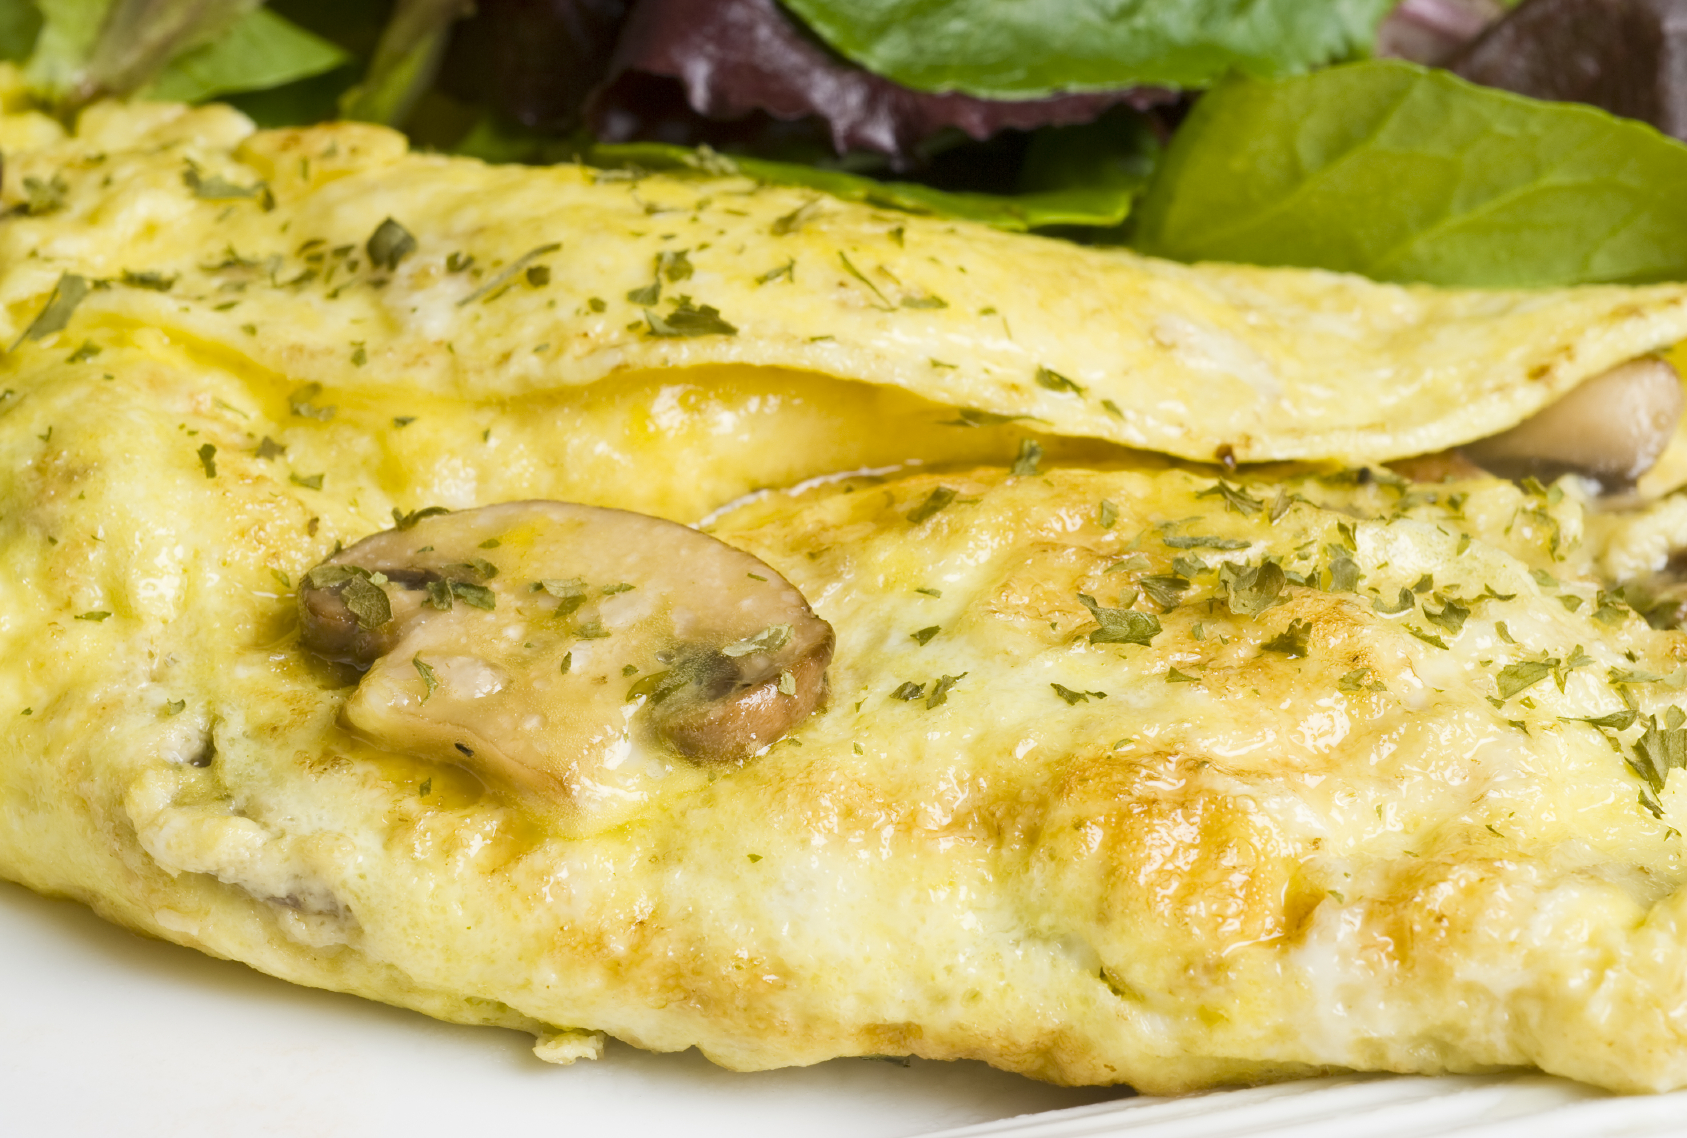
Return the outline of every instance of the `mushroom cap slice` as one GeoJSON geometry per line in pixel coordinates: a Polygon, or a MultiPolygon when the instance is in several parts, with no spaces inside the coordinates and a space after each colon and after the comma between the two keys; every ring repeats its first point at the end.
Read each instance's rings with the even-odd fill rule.
{"type": "Polygon", "coordinates": [[[1627,489],[1656,462],[1672,438],[1686,402],[1680,376],[1666,360],[1650,357],[1628,362],[1587,381],[1518,426],[1461,448],[1464,455],[1481,467],[1499,476],[1517,478],[1531,475],[1549,479],[1568,472],[1596,478],[1608,490],[1627,489]]]}
{"type": "Polygon", "coordinates": [[[652,782],[679,757],[703,762],[742,761],[780,738],[819,706],[834,643],[832,627],[815,615],[802,594],[763,561],[686,526],[627,511],[550,501],[526,501],[422,518],[357,542],[310,571],[298,592],[303,645],[319,655],[368,669],[343,713],[350,727],[388,748],[467,765],[504,782],[570,805],[597,823],[607,823],[648,798],[652,782]]]}

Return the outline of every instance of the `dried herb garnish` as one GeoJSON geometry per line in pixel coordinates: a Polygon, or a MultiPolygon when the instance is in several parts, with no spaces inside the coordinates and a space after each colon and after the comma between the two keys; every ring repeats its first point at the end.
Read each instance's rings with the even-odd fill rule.
{"type": "Polygon", "coordinates": [[[1052,391],[1083,396],[1085,388],[1065,376],[1046,367],[1040,366],[1035,374],[1035,380],[1038,385],[1052,391]]]}
{"type": "Polygon", "coordinates": [[[498,296],[530,265],[539,258],[561,249],[561,244],[552,242],[535,248],[517,258],[483,285],[456,302],[456,307],[464,307],[478,300],[489,302],[498,296]]]}
{"type": "Polygon", "coordinates": [[[325,473],[320,473],[307,476],[302,476],[296,473],[289,473],[289,479],[293,484],[314,490],[321,490],[325,473]]]}
{"type": "Polygon", "coordinates": [[[1103,498],[1098,505],[1096,521],[1099,527],[1103,529],[1111,529],[1118,519],[1118,509],[1115,504],[1103,498]]]}
{"type": "Polygon", "coordinates": [[[1198,682],[1198,677],[1185,674],[1174,667],[1169,667],[1165,677],[1167,683],[1189,683],[1198,682]]]}
{"type": "Polygon", "coordinates": [[[70,187],[56,171],[49,180],[44,180],[33,176],[25,176],[22,181],[27,200],[22,204],[21,211],[28,216],[38,217],[58,211],[65,206],[70,187]]]}
{"type": "Polygon", "coordinates": [[[261,181],[249,186],[241,186],[218,175],[204,176],[195,165],[189,162],[183,173],[183,182],[198,199],[209,201],[256,199],[266,211],[274,208],[274,198],[267,184],[261,181]]]}
{"type": "Polygon", "coordinates": [[[395,506],[392,510],[392,515],[397,529],[406,530],[413,528],[418,522],[427,518],[450,513],[449,509],[439,506],[430,506],[405,513],[395,506]]]}
{"type": "Polygon", "coordinates": [[[1426,619],[1454,635],[1460,633],[1471,610],[1449,599],[1445,601],[1442,610],[1438,612],[1432,611],[1426,606],[1423,611],[1426,619]]]}
{"type": "Polygon", "coordinates": [[[416,238],[401,224],[389,216],[381,222],[366,242],[365,248],[372,267],[393,271],[406,258],[416,252],[418,245],[416,238]]]}
{"type": "Polygon", "coordinates": [[[1338,552],[1330,561],[1330,591],[1350,593],[1357,592],[1362,575],[1357,563],[1343,553],[1338,552]]]}
{"type": "Polygon", "coordinates": [[[198,448],[197,455],[205,473],[207,479],[215,478],[217,471],[215,460],[217,449],[214,445],[207,443],[198,448]]]}
{"type": "Polygon", "coordinates": [[[454,596],[470,606],[484,610],[491,611],[495,609],[496,594],[489,588],[466,582],[453,580],[449,582],[450,591],[454,596]]]}
{"type": "Polygon", "coordinates": [[[1137,583],[1152,602],[1164,612],[1169,612],[1178,606],[1182,595],[1190,586],[1190,581],[1179,575],[1149,575],[1138,579],[1137,583]]]}
{"type": "Polygon", "coordinates": [[[739,329],[722,318],[719,310],[709,305],[693,305],[688,297],[681,296],[667,316],[661,316],[647,308],[645,312],[649,336],[656,338],[688,338],[709,335],[736,335],[739,329]]]}
{"type": "Polygon", "coordinates": [[[948,694],[968,673],[962,673],[958,675],[943,675],[933,683],[932,690],[926,701],[927,710],[933,709],[946,703],[948,694]]]}
{"type": "Polygon", "coordinates": [[[894,311],[895,307],[884,295],[880,289],[855,266],[844,252],[840,250],[838,255],[847,272],[864,285],[878,300],[883,311],[894,311]]]}
{"type": "Polygon", "coordinates": [[[1213,536],[1164,534],[1161,539],[1164,544],[1171,548],[1180,549],[1210,549],[1226,551],[1237,550],[1249,548],[1252,543],[1244,539],[1232,539],[1213,536]]]}
{"type": "Polygon", "coordinates": [[[1396,602],[1392,606],[1385,601],[1380,596],[1372,600],[1372,606],[1375,611],[1387,615],[1393,615],[1408,611],[1416,605],[1415,595],[1408,588],[1401,588],[1396,602]]]}
{"type": "Polygon", "coordinates": [[[101,346],[91,341],[85,341],[71,355],[66,358],[67,363],[79,363],[88,361],[99,355],[103,350],[101,346]]]}
{"type": "Polygon", "coordinates": [[[111,612],[102,610],[96,610],[75,615],[74,619],[80,621],[87,621],[96,623],[100,623],[109,618],[112,614],[111,612]]]}
{"type": "Polygon", "coordinates": [[[1091,699],[1107,699],[1106,693],[1098,691],[1081,691],[1068,688],[1058,683],[1051,683],[1051,687],[1057,695],[1069,705],[1075,705],[1081,702],[1087,702],[1091,699]]]}
{"type": "Polygon", "coordinates": [[[1405,630],[1417,639],[1446,651],[1449,647],[1442,638],[1428,632],[1409,625],[1404,625],[1405,630]]]}
{"type": "Polygon", "coordinates": [[[1032,476],[1037,475],[1044,448],[1036,441],[1029,438],[1021,439],[1017,456],[1011,468],[1011,474],[1018,476],[1032,476]]]}
{"type": "Polygon", "coordinates": [[[161,292],[167,292],[172,289],[178,278],[158,271],[147,271],[135,272],[124,269],[119,278],[120,283],[128,287],[161,292]]]}
{"type": "Polygon", "coordinates": [[[419,653],[413,657],[412,663],[415,669],[425,684],[425,692],[422,698],[421,702],[425,704],[440,684],[435,671],[431,666],[420,660],[419,653]]]}
{"type": "Polygon", "coordinates": [[[901,684],[891,694],[891,698],[906,701],[911,701],[924,696],[925,687],[923,683],[916,683],[909,681],[901,684]]]}
{"type": "Polygon", "coordinates": [[[453,597],[451,587],[445,580],[436,580],[427,581],[426,588],[428,596],[427,603],[436,610],[443,611],[450,611],[453,607],[453,597]]]}
{"type": "Polygon", "coordinates": [[[1608,681],[1614,685],[1627,685],[1664,682],[1665,677],[1644,671],[1613,668],[1608,671],[1608,681]]]}
{"type": "Polygon", "coordinates": [[[365,576],[353,576],[345,582],[340,597],[345,606],[357,619],[359,627],[365,630],[376,630],[391,621],[392,615],[390,602],[384,590],[365,576]]]}
{"type": "Polygon", "coordinates": [[[294,390],[288,397],[290,411],[295,416],[326,422],[332,419],[338,410],[336,405],[319,406],[314,402],[323,392],[322,384],[317,383],[309,383],[294,390]]]}
{"type": "Polygon", "coordinates": [[[86,279],[77,274],[65,273],[58,280],[46,304],[13,346],[13,350],[25,340],[37,341],[66,327],[74,312],[91,289],[86,279]]]}
{"type": "Polygon", "coordinates": [[[1582,722],[1596,727],[1620,731],[1632,726],[1638,717],[1638,711],[1626,708],[1619,711],[1596,717],[1560,717],[1561,722],[1582,722]]]}
{"type": "Polygon", "coordinates": [[[932,639],[941,632],[941,626],[933,625],[911,633],[911,638],[915,640],[919,645],[924,646],[932,639]]]}
{"type": "Polygon", "coordinates": [[[1556,658],[1540,661],[1520,661],[1507,665],[1496,676],[1497,689],[1502,700],[1508,700],[1549,676],[1560,663],[1556,658]]]}
{"type": "Polygon", "coordinates": [[[1281,653],[1293,658],[1305,657],[1308,653],[1308,644],[1310,629],[1309,623],[1303,620],[1295,619],[1281,633],[1261,645],[1262,650],[1281,653]]]}
{"type": "Polygon", "coordinates": [[[1634,744],[1634,754],[1629,765],[1643,778],[1654,793],[1662,793],[1669,770],[1687,766],[1687,728],[1683,727],[1684,718],[1679,708],[1672,707],[1666,718],[1666,726],[1660,729],[1654,716],[1645,717],[1646,730],[1634,744]]]}
{"type": "Polygon", "coordinates": [[[920,524],[944,509],[954,501],[958,495],[957,490],[944,486],[938,486],[932,490],[926,499],[907,513],[907,518],[911,523],[920,524]]]}
{"type": "Polygon", "coordinates": [[[792,634],[792,624],[781,624],[766,628],[753,636],[726,646],[721,649],[721,655],[731,658],[736,658],[758,653],[764,653],[776,651],[788,643],[792,634]]]}
{"type": "Polygon", "coordinates": [[[1215,485],[1197,493],[1195,498],[1221,497],[1225,503],[1227,509],[1249,516],[1261,512],[1264,508],[1264,502],[1254,498],[1239,488],[1231,485],[1221,479],[1215,485]]]}
{"type": "Polygon", "coordinates": [[[972,408],[962,408],[957,411],[958,419],[944,421],[942,425],[961,427],[983,427],[1000,425],[1019,420],[1033,419],[1033,416],[1019,415],[1005,415],[972,408]]]}
{"type": "Polygon", "coordinates": [[[660,280],[653,280],[650,284],[630,290],[626,294],[626,298],[629,302],[642,307],[649,307],[659,303],[662,287],[660,280]]]}
{"type": "Polygon", "coordinates": [[[1274,603],[1287,583],[1282,568],[1274,561],[1267,561],[1258,566],[1248,568],[1227,576],[1229,608],[1236,616],[1256,616],[1274,603]]]}
{"type": "Polygon", "coordinates": [[[1090,612],[1100,626],[1089,634],[1089,643],[1125,643],[1150,646],[1153,638],[1163,630],[1156,616],[1129,609],[1103,607],[1091,596],[1079,594],[1078,599],[1090,612]]]}

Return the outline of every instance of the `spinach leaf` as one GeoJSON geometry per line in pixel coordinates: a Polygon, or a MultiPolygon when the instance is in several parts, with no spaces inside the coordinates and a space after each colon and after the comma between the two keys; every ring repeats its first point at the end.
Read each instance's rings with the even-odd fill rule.
{"type": "MultiPolygon", "coordinates": [[[[630,167],[659,170],[690,170],[717,175],[740,174],[765,183],[806,186],[845,200],[912,212],[973,220],[1005,230],[1020,231],[1056,226],[1114,227],[1126,219],[1142,181],[1116,175],[1097,183],[1009,196],[945,191],[916,183],[882,182],[863,176],[797,164],[722,155],[706,149],[695,150],[656,142],[593,145],[585,155],[592,164],[609,168],[630,167]]],[[[1105,163],[1111,159],[1106,153],[1092,154],[1092,162],[1105,163]]]]}
{"type": "Polygon", "coordinates": [[[144,97],[171,101],[198,102],[225,94],[269,89],[337,68],[351,59],[347,52],[263,8],[244,16],[214,42],[189,51],[172,61],[142,93],[144,97]]]}
{"type": "Polygon", "coordinates": [[[1535,287],[1687,278],[1687,214],[1679,207],[1687,181],[1687,148],[1646,126],[1587,107],[1541,102],[1469,84],[1449,74],[1395,61],[1373,61],[1330,69],[1301,79],[1229,81],[1204,97],[1174,139],[1140,209],[1134,241],[1143,252],[1185,260],[1208,259],[1353,271],[1378,279],[1480,287],[1535,287]]]}
{"type": "Polygon", "coordinates": [[[917,90],[948,91],[1005,99],[1042,97],[1060,91],[1096,90],[1146,84],[1185,88],[1204,87],[1231,71],[1260,76],[1287,74],[1366,52],[1393,0],[1020,0],[1012,4],[994,0],[786,0],[786,5],[831,46],[866,69],[917,90]]]}

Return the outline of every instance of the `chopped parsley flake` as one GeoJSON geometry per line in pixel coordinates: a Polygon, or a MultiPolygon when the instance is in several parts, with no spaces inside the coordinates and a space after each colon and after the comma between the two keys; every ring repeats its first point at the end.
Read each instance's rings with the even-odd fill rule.
{"type": "Polygon", "coordinates": [[[391,272],[407,257],[417,252],[417,240],[404,226],[389,216],[376,228],[366,243],[366,251],[372,266],[391,272]]]}
{"type": "Polygon", "coordinates": [[[1017,456],[1011,468],[1011,474],[1018,476],[1035,476],[1039,471],[1039,466],[1043,452],[1042,446],[1034,439],[1026,438],[1021,440],[1017,456]]]}
{"type": "Polygon", "coordinates": [[[1091,596],[1079,594],[1078,599],[1090,612],[1100,626],[1089,635],[1089,643],[1125,643],[1150,646],[1153,638],[1163,630],[1160,622],[1153,615],[1123,608],[1109,608],[1102,606],[1091,596]]]}
{"type": "Polygon", "coordinates": [[[392,612],[390,602],[384,590],[365,576],[353,576],[345,582],[340,594],[341,601],[356,618],[359,627],[367,631],[378,629],[392,620],[392,612]]]}
{"type": "Polygon", "coordinates": [[[720,650],[722,655],[731,658],[738,658],[758,653],[769,653],[777,650],[789,642],[792,634],[792,625],[787,623],[768,627],[753,636],[725,646],[720,650]]]}
{"type": "Polygon", "coordinates": [[[169,702],[164,706],[165,714],[172,717],[179,714],[185,710],[186,704],[185,699],[180,699],[169,702]]]}
{"type": "Polygon", "coordinates": [[[77,614],[74,618],[75,620],[99,623],[109,618],[112,614],[111,612],[102,610],[96,610],[77,614]]]}
{"type": "Polygon", "coordinates": [[[1246,549],[1253,543],[1244,539],[1234,539],[1202,535],[1186,535],[1164,534],[1161,539],[1168,547],[1178,549],[1210,549],[1226,551],[1246,549]]]}
{"type": "Polygon", "coordinates": [[[1546,678],[1560,662],[1556,658],[1542,661],[1517,661],[1501,669],[1496,678],[1497,687],[1501,700],[1508,700],[1546,678]]]}
{"type": "Polygon", "coordinates": [[[439,685],[438,679],[434,669],[420,659],[419,653],[413,657],[412,663],[425,685],[425,692],[420,702],[426,703],[439,685]]]}
{"type": "Polygon", "coordinates": [[[1096,517],[1098,526],[1103,529],[1110,529],[1116,524],[1118,517],[1118,509],[1115,504],[1103,498],[1098,505],[1096,517]]]}
{"type": "Polygon", "coordinates": [[[197,455],[205,473],[207,479],[215,478],[217,471],[215,456],[218,450],[214,445],[207,443],[198,448],[197,455]]]}
{"type": "Polygon", "coordinates": [[[918,505],[908,512],[907,518],[911,523],[918,524],[922,523],[947,507],[959,496],[957,490],[944,486],[938,486],[918,505]]]}
{"type": "Polygon", "coordinates": [[[1291,658],[1299,658],[1307,656],[1310,625],[1305,620],[1294,619],[1280,634],[1261,645],[1262,650],[1281,653],[1291,658]]]}
{"type": "Polygon", "coordinates": [[[1395,603],[1391,605],[1383,600],[1380,596],[1372,600],[1372,607],[1376,612],[1387,615],[1394,615],[1411,610],[1417,604],[1413,593],[1408,588],[1401,588],[1395,603]]]}
{"type": "Polygon", "coordinates": [[[319,473],[307,476],[302,476],[296,473],[290,473],[289,478],[293,484],[314,490],[321,490],[325,473],[319,473]]]}
{"type": "Polygon", "coordinates": [[[490,588],[462,581],[451,581],[448,585],[453,596],[476,608],[491,611],[495,609],[496,595],[490,588]]]}
{"type": "Polygon", "coordinates": [[[1040,386],[1051,391],[1082,396],[1085,390],[1082,386],[1065,376],[1046,367],[1040,366],[1035,374],[1035,382],[1040,386]]]}
{"type": "Polygon", "coordinates": [[[1091,699],[1107,699],[1106,693],[1098,691],[1082,691],[1071,689],[1058,683],[1051,683],[1051,687],[1057,695],[1069,705],[1075,705],[1081,702],[1087,702],[1091,699]]]}
{"type": "Polygon", "coordinates": [[[1424,615],[1427,620],[1454,635],[1459,634],[1471,610],[1449,599],[1444,602],[1443,610],[1436,612],[1424,607],[1424,615]]]}
{"type": "Polygon", "coordinates": [[[332,419],[337,411],[337,405],[319,406],[314,402],[321,394],[323,389],[320,383],[310,383],[295,390],[289,397],[290,412],[295,416],[326,422],[332,419]]]}
{"type": "Polygon", "coordinates": [[[923,646],[941,632],[941,626],[933,625],[911,633],[911,638],[915,640],[919,645],[923,646]]]}
{"type": "Polygon", "coordinates": [[[1248,516],[1262,512],[1265,503],[1221,479],[1215,485],[1196,494],[1195,498],[1221,497],[1225,503],[1226,509],[1248,516]]]}
{"type": "Polygon", "coordinates": [[[68,324],[74,312],[91,289],[85,278],[75,274],[66,273],[61,275],[44,307],[27,328],[20,340],[38,341],[53,333],[60,331],[68,324]]]}
{"type": "Polygon", "coordinates": [[[1185,674],[1174,667],[1169,667],[1165,677],[1167,683],[1189,683],[1198,682],[1198,677],[1185,674]]]}
{"type": "Polygon", "coordinates": [[[909,681],[901,684],[891,694],[891,698],[906,701],[911,701],[924,696],[925,686],[922,682],[918,684],[909,681]]]}
{"type": "Polygon", "coordinates": [[[737,328],[722,318],[720,312],[711,305],[693,306],[688,297],[680,297],[671,312],[664,317],[647,308],[645,312],[649,336],[656,338],[688,338],[709,335],[737,335],[737,328]]]}
{"type": "Polygon", "coordinates": [[[397,529],[406,530],[413,528],[418,522],[427,518],[450,513],[449,509],[439,506],[430,506],[406,513],[395,506],[391,512],[397,529]]]}
{"type": "Polygon", "coordinates": [[[1280,566],[1272,561],[1267,561],[1258,566],[1247,568],[1228,577],[1229,607],[1234,614],[1240,616],[1256,616],[1272,605],[1278,598],[1288,581],[1280,566]]]}
{"type": "Polygon", "coordinates": [[[946,703],[948,694],[968,673],[962,673],[958,675],[944,675],[932,683],[932,690],[925,705],[928,710],[933,709],[946,703]]]}

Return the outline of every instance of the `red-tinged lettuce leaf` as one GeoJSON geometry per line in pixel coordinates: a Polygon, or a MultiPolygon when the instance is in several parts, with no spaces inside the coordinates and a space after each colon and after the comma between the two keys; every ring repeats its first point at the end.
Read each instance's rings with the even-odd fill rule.
{"type": "Polygon", "coordinates": [[[594,100],[590,116],[598,137],[610,142],[640,139],[695,140],[700,132],[687,133],[682,121],[687,111],[710,120],[745,123],[761,115],[786,124],[822,119],[835,152],[869,151],[891,156],[906,168],[920,143],[953,129],[980,141],[1005,130],[1090,122],[1109,107],[1122,103],[1141,108],[1172,102],[1176,95],[1165,90],[1131,89],[1023,100],[993,100],[953,94],[934,95],[910,90],[842,59],[805,31],[771,0],[638,0],[626,23],[611,66],[609,82],[594,100]],[[665,79],[683,91],[684,105],[656,89],[665,79]]]}
{"type": "Polygon", "coordinates": [[[1205,94],[1179,129],[1140,207],[1134,243],[1146,253],[1180,259],[1305,266],[1361,273],[1376,279],[1478,287],[1551,287],[1585,283],[1687,280],[1687,147],[1646,125],[1583,105],[1538,101],[1471,84],[1445,71],[1379,59],[1283,80],[1233,80],[1205,94]]]}
{"type": "Polygon", "coordinates": [[[1687,4],[1679,0],[1530,0],[1497,24],[1448,65],[1470,81],[1540,99],[1590,104],[1625,117],[1642,120],[1677,138],[1687,140],[1687,4]]]}
{"type": "Polygon", "coordinates": [[[440,87],[458,99],[485,105],[527,128],[556,132],[574,127],[591,92],[604,80],[631,0],[477,0],[475,14],[456,27],[441,70],[440,87]]]}
{"type": "MultiPolygon", "coordinates": [[[[1114,229],[1123,223],[1145,182],[1159,145],[1146,125],[1113,129],[1105,142],[1094,135],[1071,140],[1072,145],[1051,144],[1042,169],[1042,186],[1018,195],[951,192],[916,183],[888,182],[812,166],[722,155],[707,148],[694,149],[651,142],[595,145],[583,157],[599,167],[651,170],[691,170],[709,176],[740,175],[767,183],[810,187],[840,199],[910,212],[971,220],[1009,231],[1055,228],[1114,229]]],[[[1099,126],[1068,129],[1082,131],[1100,130],[1099,126]]]]}
{"type": "Polygon", "coordinates": [[[1379,29],[1374,54],[1379,57],[1404,59],[1429,65],[1443,65],[1478,37],[1491,25],[1505,15],[1506,7],[1497,0],[1402,0],[1383,21],[1379,29]]]}

